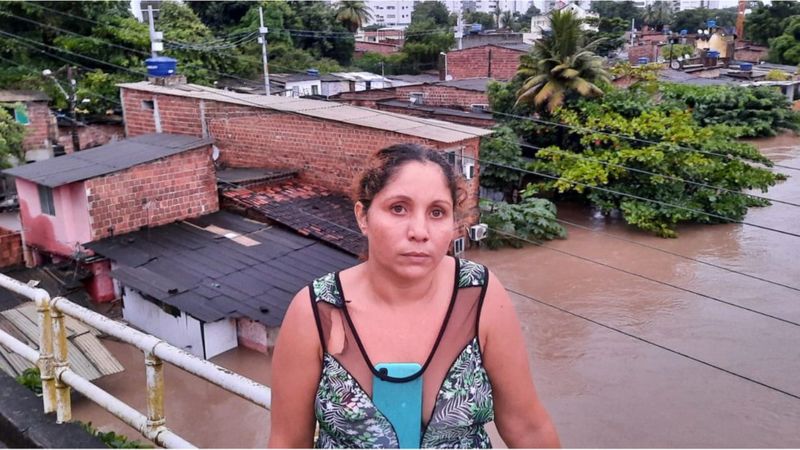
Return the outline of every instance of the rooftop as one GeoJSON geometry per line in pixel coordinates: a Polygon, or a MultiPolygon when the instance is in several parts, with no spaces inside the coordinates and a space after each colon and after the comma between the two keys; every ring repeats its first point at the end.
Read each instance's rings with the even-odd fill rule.
{"type": "Polygon", "coordinates": [[[312,75],[301,73],[270,73],[269,75],[270,81],[275,81],[280,83],[293,82],[305,81],[320,80],[320,75],[312,75]]]}
{"type": "Polygon", "coordinates": [[[488,84],[491,78],[482,77],[480,78],[473,78],[454,80],[431,83],[438,85],[452,87],[460,89],[482,92],[486,92],[488,84]]]}
{"type": "Polygon", "coordinates": [[[145,82],[119,84],[123,88],[160,94],[202,99],[274,110],[343,123],[350,125],[370,128],[447,143],[454,143],[472,138],[492,134],[491,130],[414,117],[393,113],[326,101],[276,96],[265,96],[230,92],[191,84],[170,87],[158,86],[145,82]]]}
{"type": "Polygon", "coordinates": [[[439,75],[423,74],[419,74],[417,75],[391,75],[387,78],[399,80],[410,83],[423,83],[430,82],[430,83],[439,81],[439,75]]]}
{"type": "Polygon", "coordinates": [[[4,170],[3,173],[34,182],[52,188],[78,181],[85,180],[120,171],[142,164],[211,144],[212,139],[180,135],[154,133],[114,142],[90,149],[4,170]]]}
{"type": "Polygon", "coordinates": [[[349,267],[357,262],[356,258],[315,240],[246,219],[237,215],[221,211],[206,216],[118,236],[87,244],[90,249],[117,262],[112,275],[124,285],[180,310],[204,322],[213,322],[226,318],[249,318],[270,327],[279,326],[294,294],[316,278],[328,273],[349,267]]]}
{"type": "Polygon", "coordinates": [[[236,205],[260,214],[262,217],[290,228],[301,234],[315,237],[354,255],[358,255],[365,249],[366,241],[360,232],[354,217],[353,202],[345,196],[331,192],[323,188],[290,180],[260,188],[256,191],[243,188],[224,190],[222,194],[224,199],[228,199],[236,205]]]}
{"type": "Polygon", "coordinates": [[[45,92],[30,90],[0,90],[0,102],[18,102],[35,101],[49,101],[49,97],[45,92]]]}

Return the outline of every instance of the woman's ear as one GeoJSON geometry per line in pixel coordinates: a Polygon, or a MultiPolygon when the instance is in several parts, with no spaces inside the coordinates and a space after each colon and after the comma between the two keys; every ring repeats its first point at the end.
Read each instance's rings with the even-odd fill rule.
{"type": "Polygon", "coordinates": [[[363,235],[367,235],[367,209],[361,201],[357,201],[354,206],[354,213],[360,229],[363,235]]]}

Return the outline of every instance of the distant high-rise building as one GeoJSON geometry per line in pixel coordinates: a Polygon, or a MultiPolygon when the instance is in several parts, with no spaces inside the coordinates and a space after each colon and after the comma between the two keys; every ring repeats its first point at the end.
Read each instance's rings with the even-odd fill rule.
{"type": "MultiPolygon", "coordinates": [[[[422,0],[366,0],[365,4],[371,9],[372,20],[364,25],[406,26],[411,23],[411,15],[415,4],[422,0]]],[[[452,14],[468,10],[493,14],[498,10],[525,13],[530,6],[534,4],[534,0],[440,0],[452,14]]],[[[331,1],[335,4],[336,0],[331,1]]]]}

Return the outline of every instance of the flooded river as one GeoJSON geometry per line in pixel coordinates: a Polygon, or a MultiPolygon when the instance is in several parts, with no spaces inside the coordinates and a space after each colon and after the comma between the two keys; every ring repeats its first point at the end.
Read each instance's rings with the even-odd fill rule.
{"type": "MultiPolygon", "coordinates": [[[[570,238],[540,246],[495,251],[473,250],[466,256],[488,265],[510,290],[522,322],[539,393],[551,413],[565,447],[800,447],[800,267],[800,238],[744,225],[682,226],[679,239],[662,239],[628,228],[620,220],[601,217],[582,207],[561,203],[558,217],[584,227],[567,226],[570,238]],[[715,264],[753,277],[717,268],[715,264]],[[671,254],[637,244],[659,247],[671,254]]],[[[264,447],[268,434],[268,413],[176,369],[167,367],[167,426],[202,447],[264,447]]],[[[128,370],[101,380],[99,384],[143,412],[145,379],[140,351],[112,341],[107,344],[128,370]]],[[[752,209],[744,221],[800,234],[800,208],[776,203],[769,207],[752,209]]],[[[269,358],[240,348],[215,358],[215,362],[264,383],[269,384],[269,358]]],[[[800,139],[786,136],[758,142],[765,154],[781,164],[800,168],[800,139]]],[[[84,400],[73,405],[76,418],[138,438],[136,433],[84,400]]],[[[764,194],[772,198],[800,203],[800,171],[782,170],[793,177],[764,194]]]]}

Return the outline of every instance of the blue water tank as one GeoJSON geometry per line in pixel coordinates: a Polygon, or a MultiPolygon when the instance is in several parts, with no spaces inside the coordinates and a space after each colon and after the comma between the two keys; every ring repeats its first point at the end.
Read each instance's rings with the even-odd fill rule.
{"type": "Polygon", "coordinates": [[[177,72],[177,60],[163,56],[145,59],[148,76],[157,77],[164,77],[172,75],[177,72]]]}
{"type": "Polygon", "coordinates": [[[710,50],[707,55],[710,58],[719,58],[720,54],[720,51],[710,50]]]}
{"type": "Polygon", "coordinates": [[[716,26],[716,20],[713,20],[709,19],[708,21],[707,19],[707,27],[710,28],[715,28],[716,26]]]}
{"type": "Polygon", "coordinates": [[[307,69],[306,74],[312,76],[319,76],[319,71],[320,70],[311,68],[312,69],[307,69]]]}
{"type": "Polygon", "coordinates": [[[752,70],[753,64],[751,63],[746,63],[742,62],[744,63],[740,63],[739,67],[741,71],[750,71],[752,70]]]}
{"type": "Polygon", "coordinates": [[[476,23],[471,25],[471,32],[474,33],[480,33],[483,29],[483,28],[482,24],[478,23],[476,23]]]}
{"type": "Polygon", "coordinates": [[[637,64],[641,65],[648,64],[649,62],[649,58],[645,57],[639,57],[637,61],[637,64]]]}
{"type": "Polygon", "coordinates": [[[684,29],[680,30],[680,35],[682,36],[686,36],[688,34],[688,30],[687,29],[684,29]]]}

